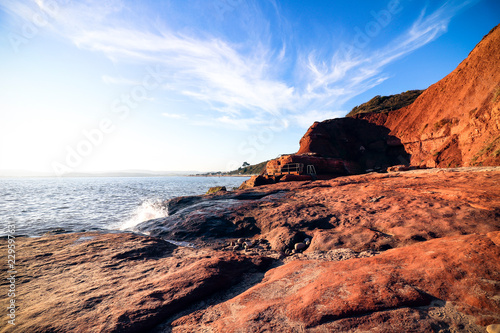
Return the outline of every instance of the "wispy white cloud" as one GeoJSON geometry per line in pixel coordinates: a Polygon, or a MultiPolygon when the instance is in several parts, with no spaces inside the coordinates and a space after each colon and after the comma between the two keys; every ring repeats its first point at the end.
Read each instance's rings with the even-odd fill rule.
{"type": "MultiPolygon", "coordinates": [[[[477,0],[470,1],[448,1],[432,13],[427,13],[426,9],[422,10],[419,16],[410,28],[383,46],[377,49],[369,49],[366,44],[361,46],[355,40],[350,43],[343,43],[339,49],[328,62],[317,57],[314,50],[309,53],[307,60],[303,61],[303,67],[307,69],[307,74],[309,78],[304,96],[311,100],[319,100],[329,104],[341,105],[350,99],[378,85],[388,79],[389,75],[383,72],[384,67],[433,41],[446,32],[451,19],[461,10],[477,2],[477,0]]],[[[365,36],[368,41],[376,36],[371,37],[365,36]]]]}
{"type": "MultiPolygon", "coordinates": [[[[295,69],[284,68],[287,57],[294,46],[289,39],[277,37],[270,31],[268,19],[258,7],[248,5],[241,9],[243,20],[240,27],[234,27],[248,32],[248,40],[234,41],[222,33],[204,32],[195,28],[188,30],[176,30],[155,19],[147,23],[135,16],[137,4],[118,0],[99,1],[95,0],[65,2],[55,8],[49,5],[55,1],[7,1],[0,5],[10,14],[28,20],[41,11],[47,15],[47,28],[68,39],[80,48],[100,52],[113,61],[139,65],[160,64],[164,69],[165,81],[162,87],[186,97],[207,103],[212,110],[221,114],[212,122],[246,129],[259,125],[267,117],[284,116],[294,120],[297,125],[308,127],[312,118],[318,119],[343,115],[339,110],[346,101],[378,85],[390,76],[382,70],[389,64],[433,41],[445,32],[451,19],[462,9],[478,1],[448,1],[430,14],[424,9],[409,29],[379,48],[358,47],[353,43],[345,42],[336,50],[331,47],[329,58],[324,57],[324,45],[306,54],[298,54],[295,69]],[[282,75],[290,70],[297,71],[299,75],[282,75]],[[294,81],[288,77],[301,78],[294,81]]],[[[102,76],[103,82],[110,84],[132,84],[132,80],[107,76],[102,76]]],[[[286,25],[286,19],[279,14],[279,6],[272,2],[277,20],[281,26],[286,25]]],[[[163,113],[167,118],[182,119],[182,115],[163,113]]],[[[241,10],[233,5],[232,11],[241,10]]]]}
{"type": "Polygon", "coordinates": [[[185,115],[172,113],[167,113],[165,112],[161,114],[164,118],[165,117],[173,119],[186,119],[187,117],[185,115]]]}
{"type": "Polygon", "coordinates": [[[265,120],[252,117],[253,118],[237,118],[224,115],[224,116],[216,118],[215,121],[221,125],[222,125],[229,128],[241,130],[247,130],[251,128],[256,125],[262,125],[266,123],[265,120]]]}
{"type": "MultiPolygon", "coordinates": [[[[218,128],[226,130],[249,131],[256,127],[260,128],[265,127],[269,127],[269,119],[264,118],[257,116],[252,115],[249,117],[225,115],[219,117],[213,118],[202,115],[197,115],[192,122],[192,125],[196,126],[205,127],[218,128]]],[[[288,122],[283,122],[282,128],[288,128],[288,122]]]]}
{"type": "Polygon", "coordinates": [[[106,84],[125,85],[131,86],[136,85],[140,85],[141,83],[142,82],[138,81],[121,77],[115,77],[107,75],[102,75],[101,80],[106,84]]]}

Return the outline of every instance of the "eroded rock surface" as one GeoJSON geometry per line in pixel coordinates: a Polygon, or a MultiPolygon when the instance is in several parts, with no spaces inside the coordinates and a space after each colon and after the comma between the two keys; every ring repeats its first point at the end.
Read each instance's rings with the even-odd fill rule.
{"type": "MultiPolygon", "coordinates": [[[[486,326],[500,324],[500,168],[431,169],[340,177],[332,180],[280,183],[247,190],[173,199],[165,203],[170,217],[148,221],[139,226],[140,232],[149,232],[151,237],[127,233],[80,233],[16,239],[16,251],[18,255],[16,283],[17,324],[13,329],[4,321],[0,323],[0,332],[207,332],[364,332],[486,332],[486,326]],[[188,241],[193,247],[182,247],[188,241]]],[[[2,273],[2,293],[8,291],[4,265],[2,273]]],[[[0,252],[6,254],[6,239],[0,239],[0,252]]],[[[6,308],[8,299],[2,298],[0,305],[6,308]]]]}
{"type": "MultiPolygon", "coordinates": [[[[247,257],[226,252],[178,247],[156,238],[127,234],[76,233],[27,239],[19,237],[15,243],[18,254],[16,284],[16,325],[12,326],[4,319],[0,324],[0,332],[146,332],[166,318],[217,292],[237,283],[243,275],[264,267],[270,262],[258,257],[247,257]]],[[[7,309],[8,298],[2,296],[1,307],[7,309]]],[[[6,289],[6,280],[2,277],[2,294],[6,289]]],[[[7,253],[4,239],[0,251],[7,253]]]]}
{"type": "Polygon", "coordinates": [[[294,261],[269,271],[262,282],[240,295],[228,301],[205,310],[196,312],[173,322],[173,332],[202,332],[210,328],[217,332],[297,332],[306,329],[312,332],[348,331],[355,328],[372,332],[428,332],[449,328],[465,332],[482,331],[482,325],[500,320],[500,305],[497,298],[500,287],[500,260],[500,248],[489,237],[499,237],[500,231],[487,235],[476,235],[447,237],[386,252],[375,257],[334,262],[304,261],[294,261]],[[444,307],[446,301],[451,303],[441,317],[434,317],[432,312],[444,307]],[[453,317],[458,312],[466,313],[458,322],[453,317]],[[478,319],[474,324],[467,315],[474,315],[478,319]]]}
{"type": "Polygon", "coordinates": [[[375,173],[338,178],[324,181],[283,183],[262,186],[252,190],[230,192],[222,195],[178,198],[167,203],[170,213],[169,217],[149,221],[138,226],[139,231],[170,239],[195,242],[200,240],[239,238],[237,237],[266,238],[274,250],[283,251],[308,237],[312,241],[306,252],[348,248],[359,252],[367,250],[386,250],[441,237],[475,233],[485,233],[499,230],[500,198],[500,174],[498,168],[465,170],[457,169],[432,169],[382,174],[375,173]]]}

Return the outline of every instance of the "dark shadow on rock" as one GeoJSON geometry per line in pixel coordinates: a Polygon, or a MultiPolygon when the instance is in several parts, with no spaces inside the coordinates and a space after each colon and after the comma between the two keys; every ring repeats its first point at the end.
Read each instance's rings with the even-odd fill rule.
{"type": "Polygon", "coordinates": [[[165,241],[160,239],[147,239],[149,240],[142,242],[146,245],[143,247],[117,253],[110,258],[113,260],[118,260],[122,259],[129,260],[133,260],[156,259],[161,258],[171,254],[175,250],[176,246],[165,241]]]}
{"type": "Polygon", "coordinates": [[[361,118],[339,118],[316,123],[312,125],[300,141],[300,148],[297,154],[313,154],[320,157],[341,159],[352,163],[350,173],[361,173],[367,170],[383,170],[390,166],[401,164],[408,164],[411,158],[410,154],[406,152],[404,146],[397,137],[390,135],[390,129],[384,126],[378,125],[361,118]]]}

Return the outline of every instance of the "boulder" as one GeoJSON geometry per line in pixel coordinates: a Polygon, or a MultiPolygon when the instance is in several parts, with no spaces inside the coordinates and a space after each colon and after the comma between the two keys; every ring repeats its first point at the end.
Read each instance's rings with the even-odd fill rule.
{"type": "Polygon", "coordinates": [[[225,186],[218,186],[214,187],[211,187],[206,193],[207,195],[212,194],[216,194],[222,192],[226,192],[227,190],[225,186]]]}
{"type": "Polygon", "coordinates": [[[245,189],[263,185],[271,184],[275,183],[275,179],[266,175],[259,175],[255,176],[252,176],[251,178],[244,182],[240,185],[239,189],[245,189]]]}

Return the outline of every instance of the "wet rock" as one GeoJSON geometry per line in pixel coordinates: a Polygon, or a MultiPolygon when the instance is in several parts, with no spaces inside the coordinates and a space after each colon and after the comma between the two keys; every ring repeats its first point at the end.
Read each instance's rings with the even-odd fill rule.
{"type": "Polygon", "coordinates": [[[254,218],[249,216],[240,216],[237,220],[232,216],[235,207],[250,209],[258,205],[258,199],[254,200],[250,198],[260,197],[260,194],[256,194],[248,199],[239,193],[228,192],[227,194],[221,194],[214,196],[199,196],[176,198],[168,201],[166,205],[168,208],[169,216],[162,218],[147,221],[139,224],[133,229],[136,231],[163,238],[186,241],[201,240],[205,240],[217,238],[241,236],[247,237],[251,237],[259,233],[259,229],[256,225],[254,218]]]}
{"type": "Polygon", "coordinates": [[[55,234],[61,234],[70,232],[62,228],[54,228],[44,233],[44,236],[47,236],[55,234]]]}

